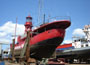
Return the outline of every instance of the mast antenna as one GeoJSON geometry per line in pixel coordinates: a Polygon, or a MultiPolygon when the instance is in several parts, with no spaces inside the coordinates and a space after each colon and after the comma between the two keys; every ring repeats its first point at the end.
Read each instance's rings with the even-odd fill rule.
{"type": "Polygon", "coordinates": [[[15,31],[15,38],[16,40],[16,36],[17,24],[17,18],[16,16],[16,20],[15,31]]]}
{"type": "Polygon", "coordinates": [[[38,26],[42,20],[41,17],[42,19],[42,9],[43,5],[42,7],[43,3],[43,0],[38,0],[39,4],[38,2],[38,26]]]}

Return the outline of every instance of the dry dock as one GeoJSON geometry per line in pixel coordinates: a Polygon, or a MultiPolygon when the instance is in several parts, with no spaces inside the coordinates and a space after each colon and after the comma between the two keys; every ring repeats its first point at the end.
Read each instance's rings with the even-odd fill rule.
{"type": "MultiPolygon", "coordinates": [[[[15,63],[11,63],[7,61],[5,61],[5,65],[20,65],[22,64],[15,63]]],[[[64,64],[67,65],[90,65],[90,64],[64,64]]]]}
{"type": "Polygon", "coordinates": [[[90,64],[64,64],[67,65],[90,65],[90,64]]]}
{"type": "Polygon", "coordinates": [[[11,63],[7,61],[5,61],[5,65],[21,65],[17,63],[11,63]]]}

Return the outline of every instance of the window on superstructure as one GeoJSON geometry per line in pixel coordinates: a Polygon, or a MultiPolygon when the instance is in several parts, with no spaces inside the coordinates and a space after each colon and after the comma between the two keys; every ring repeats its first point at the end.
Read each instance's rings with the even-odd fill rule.
{"type": "Polygon", "coordinates": [[[88,47],[88,44],[86,44],[86,47],[88,47]]]}
{"type": "Polygon", "coordinates": [[[6,51],[2,52],[5,54],[8,54],[8,52],[6,51]]]}
{"type": "Polygon", "coordinates": [[[28,22],[32,22],[32,20],[28,18],[26,21],[28,22]]]}
{"type": "Polygon", "coordinates": [[[74,40],[75,43],[77,40],[74,40]]]}
{"type": "Polygon", "coordinates": [[[77,41],[82,41],[80,39],[77,41]]]}

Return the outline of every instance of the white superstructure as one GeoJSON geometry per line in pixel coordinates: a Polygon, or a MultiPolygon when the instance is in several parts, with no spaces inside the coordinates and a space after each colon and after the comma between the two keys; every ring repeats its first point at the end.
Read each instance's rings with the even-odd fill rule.
{"type": "Polygon", "coordinates": [[[85,32],[85,37],[84,38],[76,37],[73,38],[78,38],[72,42],[72,46],[74,46],[76,48],[89,47],[90,47],[90,25],[85,25],[84,29],[83,30],[84,34],[85,32]]]}
{"type": "Polygon", "coordinates": [[[0,41],[0,54],[1,56],[2,46],[3,45],[9,45],[11,43],[8,42],[0,41]]]}

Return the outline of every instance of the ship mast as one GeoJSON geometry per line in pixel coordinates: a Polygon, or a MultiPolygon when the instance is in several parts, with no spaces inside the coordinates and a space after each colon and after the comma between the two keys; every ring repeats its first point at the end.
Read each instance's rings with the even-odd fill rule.
{"type": "Polygon", "coordinates": [[[12,51],[11,49],[12,57],[12,61],[15,61],[14,52],[15,44],[16,36],[17,24],[17,18],[16,16],[16,20],[15,31],[15,36],[13,40],[11,41],[13,41],[12,44],[12,51]]]}
{"type": "Polygon", "coordinates": [[[17,24],[17,18],[16,16],[16,20],[15,31],[15,39],[16,41],[16,36],[17,24]]]}
{"type": "Polygon", "coordinates": [[[43,4],[43,0],[38,0],[39,4],[38,2],[38,25],[39,25],[43,18],[42,17],[42,12],[43,4]]]}

